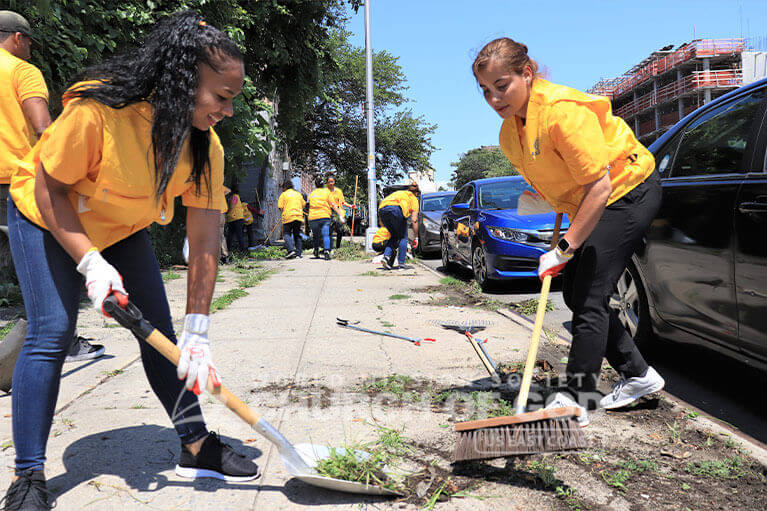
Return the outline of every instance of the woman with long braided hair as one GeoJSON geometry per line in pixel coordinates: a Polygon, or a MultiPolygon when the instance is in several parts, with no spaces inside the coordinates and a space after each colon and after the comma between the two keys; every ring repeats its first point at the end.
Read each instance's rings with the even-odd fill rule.
{"type": "Polygon", "coordinates": [[[225,207],[223,180],[224,150],[212,126],[233,113],[232,101],[241,91],[244,79],[243,58],[235,42],[193,12],[185,10],[158,23],[148,35],[144,45],[86,70],[63,96],[64,110],[12,176],[8,217],[12,253],[24,297],[29,324],[28,335],[18,359],[13,378],[13,428],[17,475],[6,495],[6,509],[50,509],[44,476],[45,450],[57,398],[62,365],[76,323],[82,276],[94,308],[103,313],[103,300],[112,293],[125,304],[128,296],[151,324],[181,347],[178,369],[145,343],[139,342],[144,369],[151,387],[171,418],[182,445],[176,472],[183,477],[213,477],[233,481],[246,481],[258,477],[258,467],[221,442],[215,434],[207,431],[196,395],[209,384],[220,385],[208,343],[209,311],[216,275],[219,247],[219,218],[225,207]],[[185,207],[190,251],[186,313],[182,334],[177,342],[160,272],[146,229],[153,223],[168,224],[174,215],[174,198],[180,196],[185,207]]]}

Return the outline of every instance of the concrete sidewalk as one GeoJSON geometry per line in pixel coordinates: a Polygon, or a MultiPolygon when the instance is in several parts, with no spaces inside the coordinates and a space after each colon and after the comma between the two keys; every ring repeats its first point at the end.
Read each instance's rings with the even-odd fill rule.
{"type": "MultiPolygon", "coordinates": [[[[434,454],[421,462],[448,469],[454,437],[450,415],[433,409],[430,399],[416,399],[404,406],[389,406],[387,400],[358,391],[363,380],[401,374],[423,382],[424,388],[479,388],[490,381],[462,334],[437,327],[438,321],[483,320],[493,323],[480,334],[491,339],[486,346],[497,362],[521,361],[526,353],[531,327],[525,322],[515,322],[490,311],[429,305],[434,299],[423,289],[438,284],[438,277],[423,268],[382,273],[369,262],[324,261],[306,257],[300,260],[259,262],[276,273],[212,316],[211,348],[224,385],[260,413],[293,443],[309,442],[340,447],[352,440],[372,439],[377,426],[394,428],[434,454]],[[353,331],[336,325],[336,317],[359,321],[361,326],[410,336],[437,338],[437,342],[417,347],[405,341],[353,331]]],[[[181,509],[200,510],[301,509],[309,505],[329,509],[392,508],[418,509],[413,503],[337,493],[318,489],[290,479],[276,450],[221,404],[207,396],[200,397],[208,427],[259,464],[264,475],[252,483],[229,484],[213,480],[188,481],[173,472],[180,446],[167,416],[149,388],[132,335],[88,310],[81,311],[80,332],[107,345],[107,356],[86,363],[66,365],[48,449],[47,475],[49,488],[58,496],[58,509],[181,509]]],[[[454,499],[439,508],[480,510],[513,507],[519,509],[552,509],[553,493],[506,483],[490,482],[472,491],[474,498],[454,499]]],[[[12,468],[15,452],[6,442],[11,439],[11,395],[0,395],[0,438],[3,442],[2,463],[12,468]]],[[[186,278],[169,281],[166,286],[177,325],[185,306],[186,278]]],[[[603,412],[594,412],[590,432],[598,441],[612,434],[603,412]]],[[[238,275],[229,268],[222,271],[224,281],[217,284],[216,297],[235,287],[238,275]]],[[[605,491],[591,500],[620,507],[620,495],[605,491]]],[[[0,478],[3,490],[11,483],[9,469],[0,478]]]]}

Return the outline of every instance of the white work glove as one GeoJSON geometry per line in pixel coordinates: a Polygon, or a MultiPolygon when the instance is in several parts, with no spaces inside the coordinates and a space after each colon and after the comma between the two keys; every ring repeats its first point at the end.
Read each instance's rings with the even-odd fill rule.
{"type": "Polygon", "coordinates": [[[539,195],[527,190],[525,190],[518,199],[517,210],[517,215],[524,215],[545,214],[553,211],[553,207],[539,195]]]}
{"type": "Polygon", "coordinates": [[[199,396],[209,380],[215,388],[221,385],[216,369],[212,361],[208,338],[208,332],[210,321],[208,316],[203,314],[187,314],[185,317],[183,330],[178,343],[181,352],[176,375],[181,379],[186,379],[186,388],[199,396]]]}
{"type": "Polygon", "coordinates": [[[543,280],[545,276],[550,275],[552,278],[557,276],[567,263],[573,256],[573,254],[564,254],[557,246],[554,249],[547,252],[540,256],[539,260],[538,273],[540,279],[543,280]]]}
{"type": "Polygon", "coordinates": [[[83,257],[77,266],[77,271],[84,276],[88,295],[92,302],[94,308],[105,316],[110,317],[103,309],[103,302],[109,295],[114,293],[117,296],[119,304],[124,307],[127,303],[128,299],[128,295],[123,286],[122,278],[115,268],[105,260],[97,250],[90,250],[83,257]]]}

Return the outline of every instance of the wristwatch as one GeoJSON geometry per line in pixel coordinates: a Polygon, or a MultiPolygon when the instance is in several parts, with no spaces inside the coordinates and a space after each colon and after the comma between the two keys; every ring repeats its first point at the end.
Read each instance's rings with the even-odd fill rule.
{"type": "Polygon", "coordinates": [[[570,244],[564,237],[559,240],[557,244],[557,248],[564,254],[567,254],[569,249],[570,249],[570,244]]]}

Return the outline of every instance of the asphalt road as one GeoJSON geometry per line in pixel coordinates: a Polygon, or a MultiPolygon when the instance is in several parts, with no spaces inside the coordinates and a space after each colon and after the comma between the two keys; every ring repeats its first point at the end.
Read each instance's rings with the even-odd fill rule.
{"type": "MultiPolygon", "coordinates": [[[[764,396],[767,374],[715,352],[691,345],[681,344],[658,338],[648,346],[641,346],[642,352],[648,360],[666,380],[666,391],[674,397],[687,403],[701,412],[729,426],[733,433],[767,446],[767,409],[764,396]]],[[[571,314],[563,300],[561,290],[561,282],[555,279],[548,299],[556,309],[545,314],[544,327],[558,330],[560,335],[570,342],[570,324],[571,314]]],[[[531,298],[537,299],[540,292],[540,283],[536,278],[502,285],[487,296],[507,303],[518,302],[531,298]]],[[[420,261],[440,273],[444,273],[440,259],[437,254],[420,261]]],[[[473,277],[471,270],[462,269],[450,275],[469,282],[473,277]]]]}

